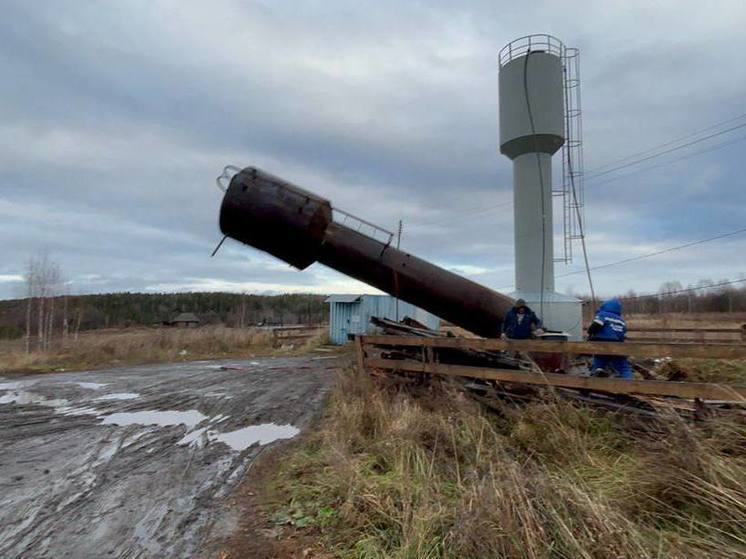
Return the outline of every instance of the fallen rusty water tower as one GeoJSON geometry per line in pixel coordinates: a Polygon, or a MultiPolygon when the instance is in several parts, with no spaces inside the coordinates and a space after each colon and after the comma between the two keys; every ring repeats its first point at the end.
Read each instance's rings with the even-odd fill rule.
{"type": "Polygon", "coordinates": [[[512,305],[512,299],[392,246],[393,234],[364,220],[332,207],[330,202],[289,182],[249,166],[233,176],[225,193],[220,212],[220,228],[224,235],[269,253],[301,270],[317,261],[421,308],[479,335],[490,337],[499,336],[504,315],[512,305]]]}
{"type": "MultiPolygon", "coordinates": [[[[567,136],[577,134],[579,130],[579,121],[573,126],[573,119],[579,115],[579,93],[577,76],[568,78],[569,59],[577,63],[577,49],[567,49],[560,40],[548,35],[531,35],[511,42],[499,52],[499,92],[500,152],[510,158],[513,164],[515,273],[515,291],[509,296],[524,299],[539,315],[547,328],[567,332],[571,339],[580,339],[582,327],[582,302],[555,291],[554,260],[553,196],[563,195],[565,216],[565,261],[567,261],[567,243],[578,236],[576,232],[567,230],[579,217],[578,206],[579,202],[574,181],[572,193],[566,185],[564,190],[552,187],[552,156],[566,144],[567,136]]],[[[568,170],[563,156],[563,177],[575,181],[581,170],[572,168],[572,149],[576,148],[578,140],[573,137],[563,153],[570,165],[568,170]]]]}

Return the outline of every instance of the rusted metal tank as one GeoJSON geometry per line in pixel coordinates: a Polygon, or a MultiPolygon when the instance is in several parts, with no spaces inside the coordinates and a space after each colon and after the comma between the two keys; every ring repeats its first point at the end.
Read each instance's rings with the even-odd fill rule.
{"type": "Polygon", "coordinates": [[[391,246],[391,235],[381,240],[360,231],[366,229],[384,231],[347,213],[358,228],[334,221],[331,202],[293,184],[253,167],[248,167],[234,175],[225,194],[220,211],[220,227],[223,234],[269,253],[302,270],[317,261],[421,308],[481,336],[498,337],[504,315],[513,303],[512,299],[417,257],[391,246]]]}

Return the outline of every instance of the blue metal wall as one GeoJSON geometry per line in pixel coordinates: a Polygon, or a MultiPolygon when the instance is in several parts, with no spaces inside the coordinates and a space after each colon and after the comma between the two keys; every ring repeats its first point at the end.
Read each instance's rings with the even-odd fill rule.
{"type": "MultiPolygon", "coordinates": [[[[348,340],[348,334],[374,333],[375,328],[370,322],[370,317],[375,316],[381,318],[396,319],[396,299],[390,296],[374,295],[362,295],[357,297],[351,296],[332,296],[327,299],[330,305],[330,342],[337,345],[343,345],[348,340]]],[[[420,322],[432,329],[439,329],[439,318],[424,310],[400,300],[398,316],[400,320],[407,316],[420,322]]]]}

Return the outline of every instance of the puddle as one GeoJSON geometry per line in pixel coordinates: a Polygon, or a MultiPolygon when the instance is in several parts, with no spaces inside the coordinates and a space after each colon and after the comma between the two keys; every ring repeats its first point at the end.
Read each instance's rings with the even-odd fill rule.
{"type": "Polygon", "coordinates": [[[87,389],[97,390],[106,386],[107,386],[107,383],[87,382],[74,382],[72,383],[76,384],[82,388],[87,389]]]}
{"type": "Polygon", "coordinates": [[[222,442],[235,451],[242,451],[256,444],[265,445],[278,440],[293,438],[301,431],[292,425],[279,425],[272,423],[255,425],[232,431],[222,433],[204,428],[193,431],[184,436],[177,444],[184,446],[188,445],[200,448],[207,442],[222,442]]]}
{"type": "Polygon", "coordinates": [[[14,390],[6,394],[0,395],[0,404],[13,404],[24,405],[35,404],[50,407],[66,406],[68,404],[68,400],[64,399],[49,399],[42,395],[22,390],[14,390]]]}
{"type": "Polygon", "coordinates": [[[218,441],[226,444],[234,450],[240,451],[248,448],[252,445],[258,443],[262,445],[283,439],[291,439],[300,432],[300,429],[291,425],[277,425],[273,423],[265,423],[261,425],[252,425],[236,431],[229,431],[226,433],[208,433],[207,436],[212,441],[218,441]]]}
{"type": "Polygon", "coordinates": [[[223,433],[208,433],[208,438],[212,441],[217,441],[225,443],[234,450],[241,451],[257,443],[263,445],[279,440],[292,438],[298,434],[301,430],[291,425],[279,425],[272,423],[251,426],[234,431],[223,433]]]}
{"type": "Polygon", "coordinates": [[[67,399],[52,399],[39,394],[23,390],[15,390],[0,396],[0,404],[32,405],[32,404],[50,408],[54,408],[54,412],[62,415],[69,416],[92,415],[96,416],[100,413],[94,408],[77,405],[71,405],[67,399]]]}
{"type": "Polygon", "coordinates": [[[95,401],[122,400],[129,400],[138,398],[140,395],[136,393],[112,393],[114,394],[109,394],[95,398],[95,401]]]}
{"type": "Polygon", "coordinates": [[[209,418],[196,410],[179,411],[173,410],[164,411],[150,410],[130,412],[119,412],[108,415],[103,418],[102,424],[123,426],[134,425],[156,425],[164,427],[178,425],[184,425],[188,428],[192,428],[209,418]]]}
{"type": "Polygon", "coordinates": [[[0,390],[16,390],[34,384],[35,381],[14,381],[12,382],[6,382],[0,383],[0,390]]]}

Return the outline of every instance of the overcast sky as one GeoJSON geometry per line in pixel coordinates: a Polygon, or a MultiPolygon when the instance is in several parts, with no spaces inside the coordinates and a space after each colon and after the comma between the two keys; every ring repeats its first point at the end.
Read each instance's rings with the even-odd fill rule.
{"type": "MultiPolygon", "coordinates": [[[[743,1],[440,2],[112,1],[0,1],[3,16],[0,23],[0,299],[22,295],[21,277],[29,257],[46,250],[62,267],[72,292],[223,290],[255,292],[352,292],[369,289],[317,264],[302,273],[254,249],[229,240],[214,259],[208,256],[221,237],[216,223],[221,196],[213,181],[225,164],[258,166],[321,194],[338,206],[391,229],[404,222],[403,248],[505,292],[513,283],[512,207],[511,202],[511,165],[497,147],[497,50],[525,33],[550,33],[581,49],[585,165],[587,172],[746,112],[745,5],[743,1]]],[[[589,257],[595,266],[746,227],[746,127],[587,182],[586,209],[589,257]]],[[[746,273],[746,233],[593,273],[600,293],[656,291],[664,280],[735,279],[746,273]]],[[[557,278],[560,291],[587,293],[583,274],[557,278]]],[[[558,267],[557,276],[581,269],[582,258],[558,267]]],[[[745,123],[744,117],[710,132],[745,123]]]]}

